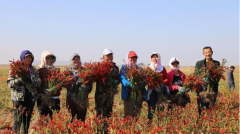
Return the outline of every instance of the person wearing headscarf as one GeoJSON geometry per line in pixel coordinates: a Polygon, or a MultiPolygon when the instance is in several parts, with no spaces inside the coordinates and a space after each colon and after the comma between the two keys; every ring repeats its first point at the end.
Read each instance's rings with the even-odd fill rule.
{"type": "Polygon", "coordinates": [[[85,85],[79,81],[79,75],[84,68],[85,67],[82,67],[80,55],[77,53],[75,53],[70,56],[71,64],[72,65],[70,69],[67,70],[69,70],[71,75],[74,76],[75,80],[75,82],[67,86],[67,93],[66,102],[66,106],[69,110],[71,113],[72,116],[71,123],[76,115],[76,117],[77,119],[82,121],[85,122],[86,115],[87,113],[87,109],[89,106],[88,94],[90,93],[92,89],[92,85],[85,85]]]}
{"type": "Polygon", "coordinates": [[[60,98],[59,100],[60,90],[62,89],[60,89],[56,91],[58,92],[54,93],[48,89],[47,88],[45,85],[45,81],[48,77],[48,71],[50,71],[52,69],[58,70],[55,68],[54,64],[56,61],[56,56],[52,53],[50,51],[46,51],[42,53],[41,58],[41,63],[38,70],[39,71],[39,75],[42,81],[41,84],[40,88],[38,88],[38,95],[37,104],[39,113],[43,116],[47,116],[49,114],[52,119],[53,111],[54,110],[56,110],[58,113],[60,110],[60,98]]]}
{"type": "Polygon", "coordinates": [[[169,83],[168,86],[170,90],[170,95],[169,99],[171,100],[171,105],[169,106],[170,110],[174,104],[180,106],[185,107],[187,103],[190,103],[190,98],[187,92],[183,92],[185,91],[182,86],[184,86],[181,84],[185,81],[186,77],[185,74],[181,71],[179,70],[180,66],[180,61],[175,57],[174,57],[170,59],[169,64],[171,71],[168,72],[169,79],[169,83]],[[178,94],[178,92],[180,92],[183,94],[178,94]]]}
{"type": "MultiPolygon", "coordinates": [[[[158,95],[158,93],[162,92],[165,97],[164,98],[168,96],[169,94],[169,90],[167,86],[166,85],[168,84],[169,80],[165,67],[161,65],[161,58],[159,53],[157,52],[153,52],[151,55],[151,64],[149,66],[152,70],[156,72],[160,72],[162,76],[162,80],[163,82],[161,86],[162,87],[155,88],[157,89],[152,89],[148,88],[147,92],[148,92],[148,111],[148,119],[150,120],[149,124],[153,118],[154,112],[155,114],[156,105],[160,98],[158,95]]],[[[164,106],[159,107],[158,105],[157,110],[160,111],[164,110],[164,106]]],[[[167,102],[167,98],[164,100],[163,101],[161,97],[161,101],[162,101],[167,102]]],[[[163,102],[159,102],[161,103],[163,102]]]]}
{"type": "MultiPolygon", "coordinates": [[[[115,62],[113,62],[113,54],[114,54],[112,50],[108,48],[105,48],[103,52],[103,62],[109,62],[113,63],[113,66],[111,68],[111,74],[109,78],[106,78],[106,79],[105,83],[101,82],[97,82],[96,84],[95,101],[95,109],[98,117],[102,117],[101,116],[104,118],[106,117],[108,118],[110,117],[113,111],[114,97],[118,92],[117,88],[120,82],[119,75],[119,69],[115,62]]],[[[103,128],[100,128],[101,133],[107,133],[107,128],[108,126],[106,122],[104,122],[104,124],[103,128]]]]}
{"type": "Polygon", "coordinates": [[[130,82],[126,77],[127,69],[127,67],[132,66],[133,66],[137,69],[142,69],[141,67],[137,65],[137,61],[138,57],[136,53],[134,51],[130,51],[127,56],[126,63],[126,65],[124,65],[121,67],[120,74],[120,80],[122,84],[122,90],[121,97],[123,101],[124,99],[124,115],[125,117],[130,116],[134,117],[139,116],[142,106],[143,100],[147,101],[146,100],[146,91],[144,83],[140,88],[139,85],[135,86],[135,84],[130,82]],[[131,98],[130,94],[131,95],[130,91],[135,90],[137,90],[136,87],[142,89],[142,93],[141,94],[137,94],[137,96],[141,95],[141,100],[138,101],[137,108],[134,110],[130,110],[132,109],[131,105],[132,101],[131,98]]]}
{"type": "Polygon", "coordinates": [[[28,50],[23,50],[20,56],[20,60],[25,62],[29,70],[29,74],[25,74],[29,76],[20,76],[22,77],[15,76],[11,76],[11,69],[10,71],[7,83],[10,88],[12,88],[11,95],[11,99],[13,103],[14,110],[14,120],[13,129],[14,133],[18,133],[20,132],[21,124],[23,129],[24,130],[22,130],[24,134],[27,134],[28,132],[29,127],[33,109],[34,107],[35,102],[36,88],[40,86],[41,82],[41,79],[39,78],[39,74],[36,68],[32,66],[33,60],[34,62],[34,57],[32,53],[28,50]],[[26,82],[30,83],[34,86],[28,86],[27,87],[26,82]]]}

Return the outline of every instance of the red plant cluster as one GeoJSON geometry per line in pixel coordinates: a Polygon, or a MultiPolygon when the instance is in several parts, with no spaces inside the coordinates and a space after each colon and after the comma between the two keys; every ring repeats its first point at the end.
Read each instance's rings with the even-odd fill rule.
{"type": "Polygon", "coordinates": [[[113,67],[113,63],[112,62],[108,62],[102,61],[104,62],[90,63],[85,63],[84,65],[85,69],[84,70],[80,70],[81,73],[79,74],[80,82],[86,84],[91,84],[95,82],[105,83],[105,80],[111,76],[111,68],[113,67]]]}
{"type": "MultiPolygon", "coordinates": [[[[202,72],[205,72],[204,76],[205,74],[205,78],[206,76],[209,80],[210,78],[212,81],[216,81],[215,82],[220,80],[221,78],[225,80],[225,76],[223,75],[224,71],[225,73],[224,66],[217,66],[219,65],[212,63],[214,62],[209,62],[208,61],[207,66],[208,67],[202,68],[202,72]]],[[[223,61],[224,63],[224,60],[223,61]]]]}
{"type": "Polygon", "coordinates": [[[183,86],[186,91],[199,91],[201,88],[201,84],[202,84],[204,83],[203,78],[205,77],[201,76],[197,76],[196,74],[191,74],[189,75],[188,75],[183,83],[183,86]]]}
{"type": "Polygon", "coordinates": [[[20,77],[24,76],[28,76],[27,74],[29,73],[28,66],[26,62],[17,60],[18,61],[11,60],[13,61],[9,61],[10,63],[10,75],[13,77],[17,76],[20,77]]]}
{"type": "Polygon", "coordinates": [[[55,92],[63,87],[68,85],[72,83],[73,81],[74,83],[74,77],[71,75],[70,75],[69,71],[60,72],[54,69],[52,69],[48,71],[48,76],[46,80],[45,78],[45,83],[46,85],[44,86],[48,87],[49,90],[55,92]]]}
{"type": "Polygon", "coordinates": [[[138,69],[137,70],[136,66],[132,66],[134,65],[130,66],[125,66],[126,73],[125,71],[126,78],[131,82],[129,83],[131,83],[135,85],[142,85],[143,83],[144,77],[145,79],[145,74],[144,70],[140,68],[138,69]]]}
{"type": "Polygon", "coordinates": [[[145,70],[145,77],[146,75],[145,81],[148,87],[152,89],[153,90],[155,90],[155,88],[160,87],[162,83],[163,82],[161,73],[160,72],[156,72],[151,69],[152,68],[147,67],[145,70]]]}

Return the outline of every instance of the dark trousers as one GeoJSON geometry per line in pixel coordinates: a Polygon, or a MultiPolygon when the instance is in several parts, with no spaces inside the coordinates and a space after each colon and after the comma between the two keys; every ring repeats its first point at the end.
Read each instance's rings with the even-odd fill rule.
{"type": "Polygon", "coordinates": [[[28,131],[30,124],[31,116],[34,106],[35,102],[32,97],[33,96],[25,96],[24,101],[11,101],[13,102],[14,112],[14,120],[13,129],[14,133],[19,133],[20,131],[21,125],[23,129],[22,130],[24,134],[27,134],[28,132],[28,131]]]}
{"type": "Polygon", "coordinates": [[[229,87],[229,90],[232,91],[236,88],[235,87],[234,83],[228,83],[229,87]]]}
{"type": "MultiPolygon", "coordinates": [[[[109,118],[111,116],[113,108],[113,101],[114,103],[113,98],[114,100],[113,96],[105,96],[103,92],[96,92],[95,95],[95,109],[98,117],[105,117],[109,118]]],[[[107,131],[108,125],[106,121],[104,121],[103,124],[103,126],[98,126],[98,133],[108,133],[108,129],[107,131]]]]}
{"type": "Polygon", "coordinates": [[[113,99],[115,98],[108,96],[110,97],[105,97],[103,101],[102,96],[104,95],[100,93],[96,93],[95,96],[95,109],[97,113],[97,116],[101,116],[102,115],[104,117],[110,117],[113,109],[113,101],[114,103],[113,99]]]}
{"type": "MultiPolygon", "coordinates": [[[[202,110],[205,106],[207,110],[208,109],[210,108],[210,103],[205,103],[199,94],[198,92],[197,95],[198,96],[197,98],[198,112],[200,116],[201,114],[202,110]]],[[[219,92],[215,92],[214,100],[213,104],[214,103],[213,105],[215,105],[216,100],[217,96],[217,93],[219,92]]]]}
{"type": "Polygon", "coordinates": [[[67,107],[71,113],[72,117],[71,121],[72,123],[74,118],[77,114],[77,119],[82,121],[85,122],[85,120],[87,112],[87,108],[85,109],[77,109],[77,107],[74,101],[68,98],[67,97],[66,103],[67,107]]]}
{"type": "Polygon", "coordinates": [[[57,99],[53,99],[52,97],[51,102],[52,102],[51,105],[44,104],[41,99],[42,98],[38,98],[37,100],[37,104],[39,113],[43,116],[47,116],[49,113],[49,115],[52,119],[53,111],[54,110],[58,111],[57,112],[57,114],[60,110],[60,102],[59,98],[57,99]]]}
{"type": "MultiPolygon", "coordinates": [[[[156,105],[158,100],[158,96],[157,91],[153,90],[150,95],[150,97],[148,101],[148,119],[152,120],[153,118],[154,112],[155,114],[156,105]]],[[[160,112],[158,111],[163,111],[164,109],[164,107],[157,107],[157,111],[160,112]]]]}

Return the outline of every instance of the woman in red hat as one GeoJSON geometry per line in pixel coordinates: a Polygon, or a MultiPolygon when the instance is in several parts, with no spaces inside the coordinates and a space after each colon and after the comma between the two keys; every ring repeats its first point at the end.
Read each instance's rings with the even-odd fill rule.
{"type": "Polygon", "coordinates": [[[135,84],[130,82],[129,79],[126,78],[127,70],[128,67],[132,66],[136,68],[137,69],[142,69],[141,67],[137,65],[137,61],[138,57],[136,53],[134,51],[130,51],[128,54],[126,61],[126,65],[124,65],[121,67],[120,74],[120,80],[122,84],[122,90],[121,97],[123,101],[124,99],[124,115],[125,117],[130,116],[134,117],[139,115],[142,107],[143,99],[147,97],[143,97],[147,94],[146,93],[145,85],[139,86],[141,85],[135,85],[135,84]],[[131,99],[131,95],[130,91],[135,92],[139,89],[140,87],[142,90],[141,94],[137,94],[137,96],[141,95],[140,99],[137,103],[137,108],[133,110],[132,109],[132,104],[131,106],[132,101],[131,99]]]}

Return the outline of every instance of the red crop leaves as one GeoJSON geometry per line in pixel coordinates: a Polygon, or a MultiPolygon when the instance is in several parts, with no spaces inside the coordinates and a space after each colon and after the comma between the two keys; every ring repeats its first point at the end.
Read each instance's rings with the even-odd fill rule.
{"type": "Polygon", "coordinates": [[[17,76],[19,77],[26,76],[29,72],[29,70],[27,64],[23,61],[16,60],[18,61],[11,60],[13,61],[9,61],[10,63],[10,75],[13,77],[17,76]]]}
{"type": "Polygon", "coordinates": [[[82,69],[81,68],[81,66],[80,68],[81,70],[79,71],[81,72],[79,76],[81,84],[82,83],[87,84],[91,84],[95,82],[105,83],[105,80],[111,76],[111,68],[113,67],[113,63],[111,62],[106,62],[102,61],[104,62],[90,63],[85,63],[84,66],[86,68],[82,69]]]}
{"type": "Polygon", "coordinates": [[[52,91],[55,92],[58,90],[62,89],[61,88],[66,86],[72,83],[73,81],[74,83],[74,77],[71,75],[70,75],[69,71],[60,72],[54,69],[52,69],[47,72],[48,74],[48,75],[47,79],[43,79],[45,80],[45,86],[52,91]]]}
{"type": "Polygon", "coordinates": [[[218,82],[221,78],[225,80],[225,78],[223,74],[225,72],[224,67],[225,66],[218,66],[212,62],[210,62],[206,65],[208,66],[202,70],[204,72],[205,70],[205,77],[209,78],[210,79],[215,82],[218,82]]]}
{"type": "Polygon", "coordinates": [[[188,75],[183,83],[183,86],[185,90],[196,91],[200,90],[201,88],[201,84],[204,83],[203,80],[203,76],[198,76],[195,74],[192,74],[188,75]]]}
{"type": "Polygon", "coordinates": [[[145,81],[149,88],[152,88],[150,89],[155,90],[155,88],[160,87],[163,81],[162,80],[162,76],[160,72],[156,72],[151,69],[152,68],[147,67],[144,71],[146,72],[144,72],[145,74],[145,81]]]}
{"type": "Polygon", "coordinates": [[[212,81],[211,83],[213,82],[214,83],[218,82],[220,79],[224,79],[225,81],[225,76],[222,74],[225,72],[224,67],[225,62],[226,64],[226,60],[224,59],[222,60],[222,64],[223,65],[219,66],[213,62],[211,61],[212,62],[207,62],[207,66],[203,68],[198,71],[198,75],[202,76],[208,79],[208,81],[212,81]]]}
{"type": "Polygon", "coordinates": [[[136,66],[125,66],[126,71],[127,69],[125,76],[126,74],[126,78],[130,81],[130,83],[137,85],[142,85],[143,83],[144,77],[145,79],[145,74],[144,70],[140,68],[138,69],[137,70],[136,66]]]}

